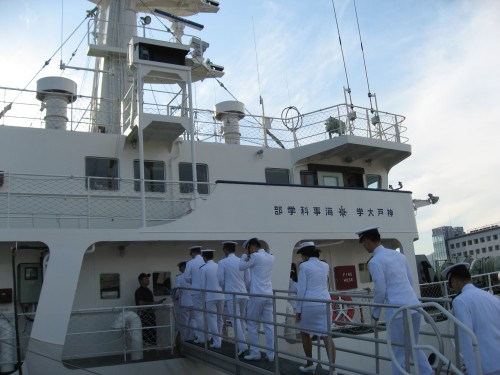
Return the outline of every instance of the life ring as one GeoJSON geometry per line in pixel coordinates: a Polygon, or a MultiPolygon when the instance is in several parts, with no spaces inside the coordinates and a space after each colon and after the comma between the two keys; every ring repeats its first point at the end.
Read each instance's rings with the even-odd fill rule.
{"type": "Polygon", "coordinates": [[[348,302],[352,301],[352,298],[348,296],[340,296],[336,295],[330,297],[334,301],[332,311],[332,321],[348,322],[352,322],[355,314],[355,309],[353,305],[349,304],[343,304],[344,301],[348,302]]]}

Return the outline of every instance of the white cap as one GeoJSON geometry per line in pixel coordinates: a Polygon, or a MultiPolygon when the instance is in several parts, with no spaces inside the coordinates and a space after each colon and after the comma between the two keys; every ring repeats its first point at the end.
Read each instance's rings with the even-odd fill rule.
{"type": "Polygon", "coordinates": [[[223,240],[222,245],[232,245],[236,246],[237,244],[237,242],[231,241],[224,241],[223,240]]]}
{"type": "Polygon", "coordinates": [[[190,251],[195,250],[201,250],[202,246],[200,246],[196,245],[198,246],[193,246],[189,248],[190,251]]]}
{"type": "Polygon", "coordinates": [[[374,227],[368,227],[360,230],[354,233],[359,236],[364,233],[369,231],[376,230],[377,230],[381,227],[377,226],[372,226],[374,227]]]}
{"type": "Polygon", "coordinates": [[[374,226],[372,227],[368,227],[355,232],[355,234],[359,236],[359,241],[361,244],[364,234],[365,234],[369,232],[373,232],[378,233],[379,226],[374,226]]]}
{"type": "Polygon", "coordinates": [[[447,279],[450,272],[453,268],[460,266],[465,266],[465,267],[468,271],[470,268],[470,264],[466,262],[461,262],[454,264],[447,267],[441,272],[441,275],[443,279],[447,279]]]}

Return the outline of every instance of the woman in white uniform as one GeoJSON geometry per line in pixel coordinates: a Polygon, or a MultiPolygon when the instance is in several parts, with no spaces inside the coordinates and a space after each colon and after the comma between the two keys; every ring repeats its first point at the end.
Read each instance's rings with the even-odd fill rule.
{"type": "MultiPolygon", "coordinates": [[[[300,323],[301,337],[305,355],[308,359],[306,365],[298,367],[300,371],[306,373],[315,373],[316,365],[312,360],[312,340],[311,335],[320,336],[324,342],[327,352],[333,363],[335,363],[335,346],[331,336],[323,333],[329,331],[328,322],[329,316],[331,316],[331,307],[325,303],[304,301],[298,300],[296,310],[296,318],[300,323]]],[[[320,261],[318,257],[319,253],[316,249],[314,242],[305,242],[300,245],[297,253],[300,254],[303,260],[299,267],[299,271],[297,287],[297,297],[305,299],[330,299],[330,295],[328,289],[328,281],[329,267],[327,263],[320,261]]]]}

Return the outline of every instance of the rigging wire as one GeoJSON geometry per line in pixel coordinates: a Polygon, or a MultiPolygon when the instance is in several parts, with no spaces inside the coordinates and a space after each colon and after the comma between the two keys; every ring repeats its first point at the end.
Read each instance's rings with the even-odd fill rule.
{"type": "Polygon", "coordinates": [[[13,103],[15,103],[20,96],[40,73],[45,67],[49,65],[53,57],[57,55],[58,52],[62,50],[62,48],[76,32],[82,25],[86,20],[88,18],[93,16],[95,11],[97,10],[99,5],[103,0],[100,0],[99,2],[93,10],[87,12],[86,17],[82,21],[73,31],[59,47],[51,56],[49,59],[44,62],[44,64],[38,71],[29,81],[13,100],[6,108],[10,106],[11,107],[13,103]]]}
{"type": "Polygon", "coordinates": [[[370,102],[370,107],[372,114],[373,112],[372,98],[373,94],[371,92],[369,82],[365,57],[364,51],[361,34],[358,16],[356,4],[356,0],[353,0],[354,8],[356,16],[357,25],[360,44],[363,59],[365,74],[368,91],[368,95],[370,102]]]}
{"type": "Polygon", "coordinates": [[[260,75],[258,58],[255,29],[254,20],[253,15],[252,17],[253,35],[254,43],[254,47],[256,63],[257,73],[258,82],[259,92],[259,101],[260,105],[263,105],[263,102],[261,88],[260,75]]]}
{"type": "Polygon", "coordinates": [[[346,79],[347,87],[346,91],[347,91],[349,97],[349,101],[352,108],[353,105],[351,95],[351,91],[348,76],[343,48],[342,43],[339,26],[338,20],[335,7],[334,0],[331,0],[332,5],[334,13],[335,19],[338,35],[339,43],[341,51],[344,69],[346,79]]]}

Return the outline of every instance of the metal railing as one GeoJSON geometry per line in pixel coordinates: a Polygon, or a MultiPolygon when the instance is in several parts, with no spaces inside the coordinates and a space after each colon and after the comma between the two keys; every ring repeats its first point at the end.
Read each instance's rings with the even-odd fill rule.
{"type": "MultiPolygon", "coordinates": [[[[387,112],[379,111],[377,121],[373,122],[373,115],[369,108],[341,104],[302,114],[296,113],[289,118],[265,117],[249,114],[239,121],[240,143],[247,145],[265,146],[277,148],[292,148],[326,140],[343,135],[350,135],[399,143],[407,143],[408,139],[405,135],[406,127],[402,125],[405,117],[387,112]]],[[[133,90],[128,90],[120,106],[114,101],[104,98],[81,95],[68,108],[67,113],[68,123],[66,129],[71,131],[100,132],[104,127],[109,132],[120,134],[132,125],[136,112],[133,90]],[[109,123],[99,119],[111,117],[118,119],[121,129],[109,129],[109,123]],[[98,101],[100,108],[95,108],[98,101]],[[97,115],[97,110],[101,115],[97,115]]],[[[1,114],[0,125],[41,128],[45,127],[44,113],[42,103],[36,99],[36,90],[22,90],[0,86],[0,108],[1,114]]],[[[144,111],[150,113],[158,113],[176,116],[184,116],[189,112],[182,102],[180,96],[167,87],[162,89],[147,89],[150,99],[146,101],[144,111]],[[176,98],[175,103],[169,103],[169,107],[165,109],[165,101],[158,101],[158,95],[168,96],[176,98]],[[181,107],[185,109],[185,114],[177,110],[181,107]]],[[[195,140],[203,142],[224,142],[224,129],[221,123],[215,119],[215,114],[212,110],[194,109],[195,140]]],[[[186,140],[189,136],[185,131],[183,136],[186,140]]]]}
{"type": "MultiPolygon", "coordinates": [[[[5,173],[3,180],[3,185],[0,189],[0,227],[50,227],[81,228],[135,228],[141,226],[141,204],[140,181],[133,179],[44,175],[12,174],[5,173]]],[[[163,224],[176,220],[194,210],[193,199],[204,199],[213,191],[215,184],[197,182],[198,194],[193,194],[193,187],[191,182],[155,180],[146,180],[146,222],[148,226],[163,224]]]]}
{"type": "MultiPolygon", "coordinates": [[[[242,341],[236,337],[236,330],[223,330],[219,337],[235,346],[234,354],[222,355],[213,351],[206,342],[196,345],[191,340],[183,343],[189,351],[193,350],[204,353],[206,359],[214,356],[237,367],[250,368],[256,373],[280,373],[280,362],[277,357],[295,360],[310,360],[319,365],[326,366],[331,374],[335,370],[355,374],[372,375],[380,373],[381,363],[389,366],[393,356],[381,355],[380,346],[390,347],[391,343],[389,337],[390,327],[384,335],[380,335],[391,322],[383,322],[383,315],[377,327],[371,319],[370,311],[375,307],[402,308],[397,305],[378,304],[371,302],[373,295],[358,293],[332,293],[332,300],[302,299],[307,302],[325,303],[325,313],[328,317],[328,331],[317,331],[316,337],[331,336],[335,339],[337,358],[336,364],[332,362],[331,357],[326,355],[326,349],[319,339],[315,345],[317,349],[317,355],[311,359],[302,354],[301,348],[293,350],[293,345],[300,342],[294,314],[285,308],[286,304],[300,299],[289,295],[290,291],[274,291],[273,295],[246,294],[244,296],[273,298],[273,322],[267,322],[234,315],[234,311],[226,311],[222,314],[226,322],[230,320],[239,319],[252,320],[258,323],[272,323],[274,327],[274,349],[261,344],[253,345],[264,351],[275,351],[275,360],[272,369],[256,366],[238,357],[237,343],[242,341]],[[363,361],[342,361],[346,356],[363,358],[363,361]],[[375,371],[370,370],[371,366],[366,366],[366,359],[373,359],[375,371]],[[375,350],[364,351],[358,348],[366,347],[367,343],[374,346],[375,350]]],[[[451,334],[439,331],[436,321],[443,320],[442,316],[456,324],[456,319],[439,304],[449,303],[450,299],[441,299],[440,303],[428,302],[415,307],[433,329],[433,332],[421,332],[421,342],[424,336],[429,341],[434,339],[435,345],[421,345],[427,354],[432,353],[438,355],[438,361],[432,367],[439,371],[444,363],[451,368],[458,368],[460,361],[458,352],[453,360],[448,359],[444,353],[444,339],[457,341],[457,333],[451,334]],[[438,311],[434,315],[431,311],[438,311]]],[[[192,309],[202,313],[205,326],[202,330],[208,335],[206,311],[202,309],[192,309]]],[[[235,298],[242,295],[233,293],[226,293],[235,298]]],[[[405,348],[409,352],[413,349],[409,346],[405,348]]],[[[186,291],[193,290],[189,288],[180,288],[186,291]]],[[[412,366],[418,375],[418,368],[412,366]]],[[[212,292],[204,290],[203,293],[212,292]]]]}
{"type": "Polygon", "coordinates": [[[116,356],[123,356],[123,362],[143,360],[145,356],[145,352],[151,350],[163,350],[172,351],[175,343],[175,331],[172,305],[162,304],[163,305],[139,306],[104,309],[93,309],[77,310],[72,312],[63,351],[63,360],[65,361],[83,358],[92,358],[116,356]]]}

